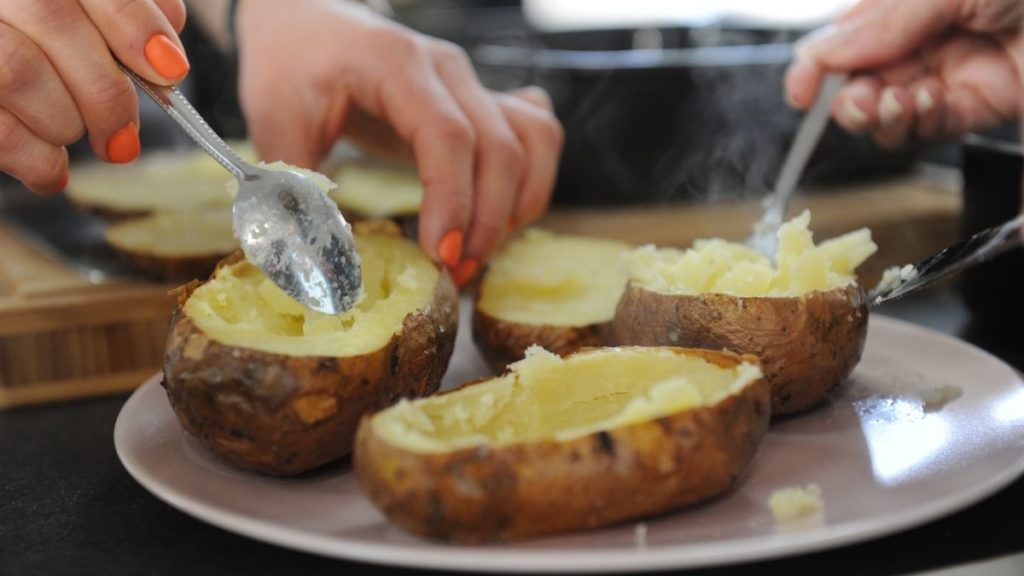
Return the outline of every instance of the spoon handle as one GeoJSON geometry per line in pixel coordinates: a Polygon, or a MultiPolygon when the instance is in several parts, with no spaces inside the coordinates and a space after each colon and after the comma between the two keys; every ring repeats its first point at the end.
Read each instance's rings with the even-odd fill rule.
{"type": "Polygon", "coordinates": [[[802,120],[778,175],[773,192],[767,199],[762,217],[754,226],[754,232],[747,242],[773,259],[776,249],[776,233],[783,222],[789,201],[809,159],[828,123],[832,101],[840,89],[845,85],[847,78],[844,74],[829,73],[825,76],[817,98],[802,120]]]}
{"type": "Polygon", "coordinates": [[[205,151],[238,179],[242,180],[254,173],[251,165],[238,156],[213,130],[178,89],[174,87],[167,87],[154,84],[142,78],[123,65],[119,63],[122,70],[130,79],[158,105],[205,151]]]}

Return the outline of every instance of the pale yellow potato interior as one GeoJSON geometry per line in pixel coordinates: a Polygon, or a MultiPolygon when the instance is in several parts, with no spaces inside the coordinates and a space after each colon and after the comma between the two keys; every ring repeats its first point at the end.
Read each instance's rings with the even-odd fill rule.
{"type": "Polygon", "coordinates": [[[625,255],[632,284],[657,293],[689,295],[715,293],[743,296],[792,296],[856,285],[855,269],[878,249],[868,229],[861,229],[815,245],[809,227],[811,214],[805,210],[801,215],[786,223],[779,230],[775,265],[763,254],[745,245],[719,239],[699,240],[688,251],[648,246],[637,249],[625,255]]]}
{"type": "Polygon", "coordinates": [[[363,296],[354,308],[340,315],[326,315],[306,308],[287,295],[265,277],[259,269],[244,261],[220,269],[212,280],[196,289],[184,305],[184,311],[208,337],[224,344],[296,356],[321,356],[344,357],[360,355],[380,349],[401,329],[405,317],[430,305],[440,273],[417,246],[399,237],[380,235],[365,235],[357,233],[355,237],[363,273],[363,296]]]}
{"type": "MultiPolygon", "coordinates": [[[[195,147],[184,151],[166,151],[146,152],[132,164],[124,166],[112,166],[98,162],[81,163],[72,167],[67,194],[74,199],[90,206],[125,212],[185,211],[207,206],[230,206],[233,197],[225,191],[224,183],[231,178],[230,174],[207,154],[195,147]]],[[[247,142],[233,141],[231,145],[245,160],[256,161],[256,151],[247,142]]]]}
{"type": "Polygon", "coordinates": [[[608,322],[613,318],[618,301],[626,286],[628,273],[621,255],[630,249],[629,245],[613,241],[579,236],[557,235],[541,230],[528,230],[522,237],[512,242],[490,262],[480,289],[479,308],[493,317],[512,322],[535,325],[578,326],[608,322]]]}
{"type": "Polygon", "coordinates": [[[107,241],[123,249],[161,256],[182,256],[212,254],[227,254],[238,248],[239,244],[232,231],[232,215],[230,209],[218,208],[194,213],[173,212],[155,213],[144,217],[128,220],[111,225],[106,232],[107,241]]]}
{"type": "Polygon", "coordinates": [[[564,359],[535,346],[529,349],[524,359],[512,365],[508,374],[446,394],[417,400],[405,400],[375,416],[372,421],[373,432],[389,443],[412,451],[434,453],[481,445],[503,446],[552,440],[568,440],[599,431],[647,421],[697,407],[712,405],[761,377],[760,368],[754,364],[742,363],[733,368],[722,368],[695,356],[687,356],[667,348],[604,348],[577,354],[564,359]]]}
{"type": "Polygon", "coordinates": [[[356,163],[347,163],[333,177],[338,186],[329,194],[342,210],[370,218],[386,218],[418,214],[423,194],[423,188],[417,174],[412,171],[406,171],[356,163]]]}

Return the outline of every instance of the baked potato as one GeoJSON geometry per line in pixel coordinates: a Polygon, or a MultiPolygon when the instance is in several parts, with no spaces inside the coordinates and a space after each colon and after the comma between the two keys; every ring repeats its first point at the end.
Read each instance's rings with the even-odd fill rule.
{"type": "Polygon", "coordinates": [[[482,277],[475,301],[472,326],[474,342],[494,372],[503,372],[508,364],[522,359],[528,346],[538,345],[561,356],[584,347],[601,346],[605,342],[616,305],[626,286],[628,274],[620,255],[630,249],[629,245],[614,241],[580,236],[556,235],[542,230],[530,229],[507,245],[489,264],[482,277]]]}
{"type": "Polygon", "coordinates": [[[757,355],[772,390],[772,412],[775,417],[799,413],[819,403],[851,373],[861,356],[867,332],[868,316],[865,297],[854,276],[854,269],[877,249],[865,228],[815,246],[809,229],[810,215],[806,212],[781,227],[774,267],[765,256],[745,246],[718,240],[699,241],[688,251],[643,247],[629,254],[630,283],[619,302],[612,326],[611,342],[623,345],[670,345],[729,350],[757,355]]]}
{"type": "Polygon", "coordinates": [[[108,244],[131,264],[161,279],[183,279],[187,280],[207,277],[214,269],[217,263],[238,249],[239,244],[233,233],[231,209],[227,208],[212,208],[201,212],[158,212],[139,217],[122,219],[109,225],[104,233],[108,244]]]}
{"type": "Polygon", "coordinates": [[[599,527],[709,500],[731,489],[751,459],[769,424],[769,391],[755,358],[725,352],[652,347],[602,348],[581,351],[563,358],[534,346],[507,374],[424,399],[403,401],[374,415],[364,417],[358,431],[353,462],[360,486],[390,521],[427,538],[466,543],[514,540],[552,533],[599,527]]]}
{"type": "MultiPolygon", "coordinates": [[[[212,207],[230,207],[233,196],[226,194],[224,184],[230,177],[229,173],[208,155],[197,148],[186,151],[179,150],[146,152],[130,165],[113,167],[99,162],[84,162],[71,167],[72,177],[65,192],[70,200],[85,211],[113,220],[140,216],[156,212],[177,211],[202,212],[212,207]]],[[[242,157],[250,161],[256,161],[256,150],[246,141],[234,141],[230,144],[242,157]]]]}
{"type": "Polygon", "coordinates": [[[457,325],[458,305],[454,284],[412,242],[400,237],[394,224],[387,227],[356,225],[355,240],[362,261],[363,295],[355,307],[342,315],[326,315],[311,311],[286,295],[257,269],[237,254],[222,263],[208,283],[194,283],[182,289],[167,341],[163,381],[170,403],[184,428],[214,453],[239,466],[269,474],[290,475],[311,469],[350,453],[360,417],[403,398],[430,394],[438,388],[452,352],[457,325]]]}

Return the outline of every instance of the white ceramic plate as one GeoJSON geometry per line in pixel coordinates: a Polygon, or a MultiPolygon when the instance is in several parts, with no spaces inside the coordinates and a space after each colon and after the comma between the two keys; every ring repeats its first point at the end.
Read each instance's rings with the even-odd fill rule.
{"type": "MultiPolygon", "coordinates": [[[[710,504],[634,524],[508,545],[461,547],[424,541],[390,525],[360,493],[349,465],[335,465],[299,479],[274,479],[244,472],[221,463],[182,431],[155,376],[144,384],[125,404],[115,427],[115,448],[128,471],[153,494],[188,514],[222,528],[266,542],[323,555],[373,563],[440,569],[487,571],[606,572],[708,566],[791,555],[862,541],[918,525],[968,506],[1013,481],[1024,469],[1024,384],[1014,370],[988,354],[954,338],[896,320],[873,315],[864,358],[841,393],[813,413],[774,424],[744,479],[734,492],[710,504]],[[810,483],[819,484],[826,505],[821,513],[789,523],[777,523],[765,503],[774,489],[810,483]],[[962,395],[939,409],[925,409],[920,392],[944,386],[962,388],[962,395]]],[[[462,329],[446,384],[485,373],[466,331],[462,329]]]]}

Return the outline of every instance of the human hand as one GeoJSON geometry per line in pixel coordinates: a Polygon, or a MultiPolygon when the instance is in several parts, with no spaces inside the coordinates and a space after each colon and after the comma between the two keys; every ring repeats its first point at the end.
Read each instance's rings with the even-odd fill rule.
{"type": "Polygon", "coordinates": [[[118,67],[111,52],[130,69],[153,82],[169,86],[186,75],[189,67],[177,35],[185,23],[185,10],[181,0],[0,0],[0,168],[36,192],[62,191],[68,179],[66,145],[76,142],[87,131],[94,154],[107,162],[124,163],[132,161],[139,153],[137,98],[129,80],[118,67]]]}
{"type": "Polygon", "coordinates": [[[513,94],[492,93],[480,84],[465,53],[454,45],[425,36],[386,20],[357,3],[332,0],[308,0],[298,4],[267,0],[243,0],[237,7],[236,24],[240,71],[240,99],[252,141],[264,158],[309,167],[317,165],[343,133],[365,147],[415,159],[425,190],[420,215],[420,244],[426,253],[449,268],[457,284],[466,283],[512,228],[530,223],[544,211],[549,202],[562,143],[562,131],[544,91],[530,88],[513,94]]]}
{"type": "Polygon", "coordinates": [[[833,101],[832,115],[841,126],[853,132],[869,134],[882,146],[896,149],[915,137],[927,139],[955,136],[968,131],[989,128],[1016,118],[1022,113],[1024,84],[1024,4],[1019,0],[863,0],[836,22],[815,32],[797,44],[797,57],[787,72],[785,86],[788,99],[795,107],[806,108],[814,101],[824,72],[848,72],[854,75],[833,101]]]}

